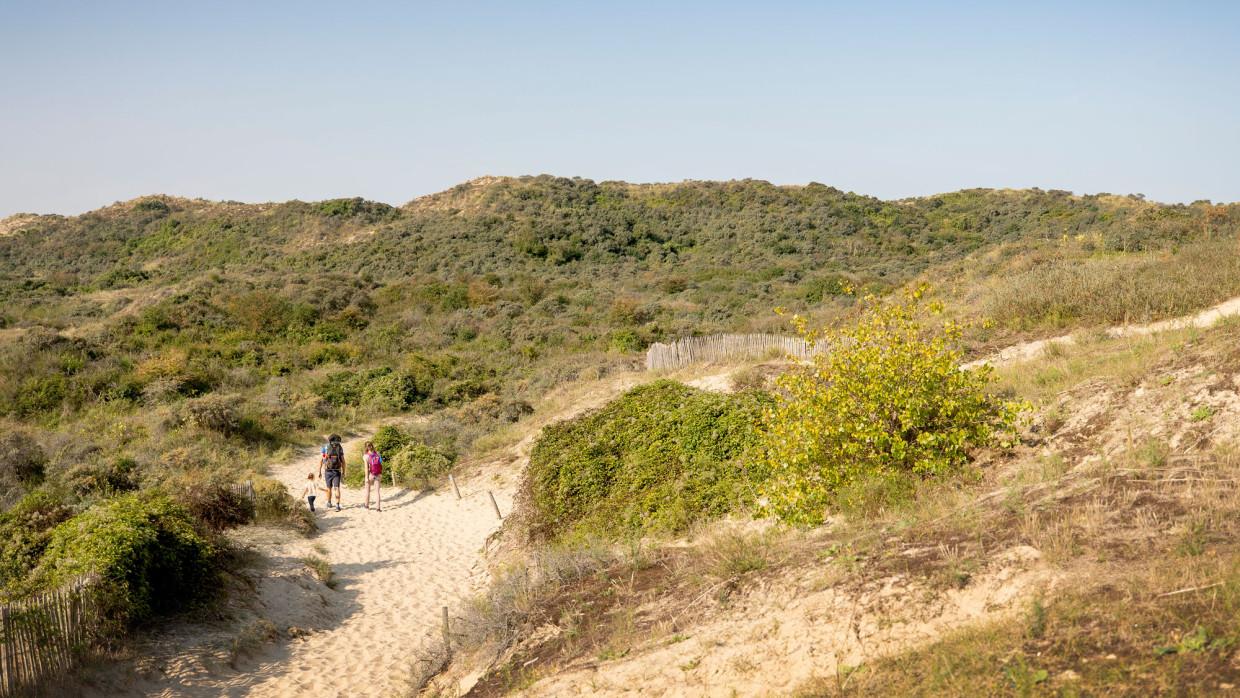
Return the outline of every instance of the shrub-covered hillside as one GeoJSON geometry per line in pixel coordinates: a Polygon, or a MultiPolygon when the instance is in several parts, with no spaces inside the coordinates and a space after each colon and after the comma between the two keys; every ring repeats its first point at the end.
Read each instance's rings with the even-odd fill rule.
{"type": "Polygon", "coordinates": [[[1235,290],[1240,269],[1215,270],[1208,287],[1179,301],[1111,293],[1133,270],[1153,277],[1177,267],[1158,255],[1213,239],[1234,239],[1240,227],[1240,206],[1167,206],[1107,195],[1076,197],[1063,192],[974,190],[891,203],[818,185],[779,187],[756,181],[643,185],[547,177],[477,180],[397,209],[358,199],[254,205],[148,197],[79,216],[23,218],[0,242],[0,324],[9,328],[0,347],[0,410],[20,419],[47,418],[106,401],[133,404],[244,390],[274,379],[323,369],[314,393],[332,407],[367,405],[388,412],[424,402],[451,403],[498,390],[517,376],[554,381],[565,354],[634,352],[651,341],[693,332],[777,326],[773,306],[830,311],[849,287],[884,291],[924,272],[966,274],[977,265],[951,266],[975,251],[1007,251],[987,262],[987,271],[1017,273],[1023,289],[993,293],[986,310],[1058,325],[1095,312],[1084,296],[1108,295],[1107,316],[1169,313],[1235,290]]]}
{"type": "Polygon", "coordinates": [[[194,493],[251,476],[278,448],[379,416],[408,411],[449,411],[440,432],[405,447],[408,454],[439,454],[406,463],[410,478],[440,470],[491,425],[519,419],[548,387],[579,374],[634,363],[646,343],[689,333],[781,327],[771,309],[780,305],[822,319],[851,306],[850,290],[887,291],[919,276],[943,277],[960,310],[1001,315],[1003,332],[1171,313],[1240,292],[1240,265],[1213,261],[1240,233],[1240,206],[1154,204],[1136,197],[1074,196],[1065,192],[973,190],[903,201],[884,201],[819,185],[780,187],[757,181],[641,185],[546,177],[477,180],[399,208],[358,199],[252,205],[150,196],[74,217],[21,215],[0,224],[0,427],[11,445],[0,454],[7,514],[0,523],[13,542],[0,555],[9,594],[25,589],[58,562],[39,557],[87,518],[129,510],[109,503],[136,490],[161,490],[195,513],[194,493]],[[1127,288],[1125,269],[1155,280],[1175,269],[1187,283],[1127,288]],[[988,278],[1020,278],[1022,293],[990,289],[988,278]],[[1107,304],[1080,302],[1102,292],[1107,304]]]}

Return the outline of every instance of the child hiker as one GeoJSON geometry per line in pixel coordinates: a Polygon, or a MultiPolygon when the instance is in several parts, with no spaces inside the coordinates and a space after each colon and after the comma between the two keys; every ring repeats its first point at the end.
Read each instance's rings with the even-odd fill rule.
{"type": "Polygon", "coordinates": [[[370,501],[371,487],[374,486],[376,497],[376,510],[381,512],[381,488],[382,460],[380,455],[371,442],[367,442],[365,446],[364,465],[366,469],[365,481],[366,485],[366,508],[370,509],[370,501]]]}
{"type": "Polygon", "coordinates": [[[307,480],[302,495],[305,499],[311,512],[315,512],[315,501],[317,493],[316,478],[315,474],[312,472],[307,474],[307,480]]]}

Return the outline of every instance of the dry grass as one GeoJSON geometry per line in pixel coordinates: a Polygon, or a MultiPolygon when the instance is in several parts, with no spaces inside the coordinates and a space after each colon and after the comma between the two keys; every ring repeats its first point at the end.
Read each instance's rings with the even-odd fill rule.
{"type": "Polygon", "coordinates": [[[1185,329],[1137,337],[1114,338],[1097,336],[1085,336],[1072,343],[1053,343],[1047,346],[1053,348],[1034,360],[1001,366],[996,369],[999,389],[1042,403],[1048,402],[1060,394],[1089,380],[1106,381],[1128,386],[1135,385],[1149,376],[1151,366],[1168,361],[1184,351],[1189,344],[1202,336],[1203,330],[1185,329]]]}
{"type": "Polygon", "coordinates": [[[1240,682],[1240,662],[1236,662],[1240,635],[1240,556],[1234,553],[1189,564],[1177,561],[1109,579],[1088,589],[1045,603],[1035,600],[1023,616],[977,628],[961,630],[923,649],[887,658],[810,682],[797,694],[802,696],[971,695],[1106,695],[1110,696],[1197,695],[1225,692],[1240,682]]]}
{"type": "Polygon", "coordinates": [[[775,537],[768,531],[746,531],[728,527],[718,527],[716,531],[708,535],[693,549],[702,569],[715,578],[723,580],[735,579],[749,573],[764,570],[774,562],[775,549],[773,545],[775,537]]]}
{"type": "Polygon", "coordinates": [[[1164,319],[1201,309],[1240,293],[1240,258],[1235,253],[1235,241],[1226,240],[1199,242],[1187,245],[1176,252],[1101,256],[1065,247],[1028,269],[1003,275],[1001,283],[995,283],[984,306],[986,315],[1007,326],[1020,329],[1040,327],[1053,328],[1086,325],[1104,325],[1164,319]]]}
{"type": "Polygon", "coordinates": [[[337,585],[337,581],[333,569],[328,561],[316,555],[312,555],[302,559],[303,564],[314,573],[317,579],[329,588],[335,589],[337,585]]]}

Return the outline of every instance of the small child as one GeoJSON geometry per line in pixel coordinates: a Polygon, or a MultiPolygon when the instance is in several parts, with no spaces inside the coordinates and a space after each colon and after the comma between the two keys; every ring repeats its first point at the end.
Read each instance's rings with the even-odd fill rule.
{"type": "Polygon", "coordinates": [[[315,501],[317,492],[316,481],[316,475],[312,472],[307,474],[307,483],[303,491],[303,496],[306,500],[311,512],[315,512],[315,501]]]}

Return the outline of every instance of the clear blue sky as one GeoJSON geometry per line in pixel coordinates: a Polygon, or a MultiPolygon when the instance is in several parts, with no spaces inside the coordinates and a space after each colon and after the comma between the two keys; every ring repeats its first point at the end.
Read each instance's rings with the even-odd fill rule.
{"type": "Polygon", "coordinates": [[[638,181],[759,177],[779,183],[819,182],[883,197],[919,195],[976,186],[1061,188],[1081,192],[1141,193],[1163,201],[1240,201],[1240,3],[1065,3],[702,2],[666,3],[522,2],[355,3],[272,2],[79,2],[0,0],[0,216],[20,211],[74,213],[149,193],[254,201],[362,196],[396,204],[482,174],[547,174],[638,181]]]}

